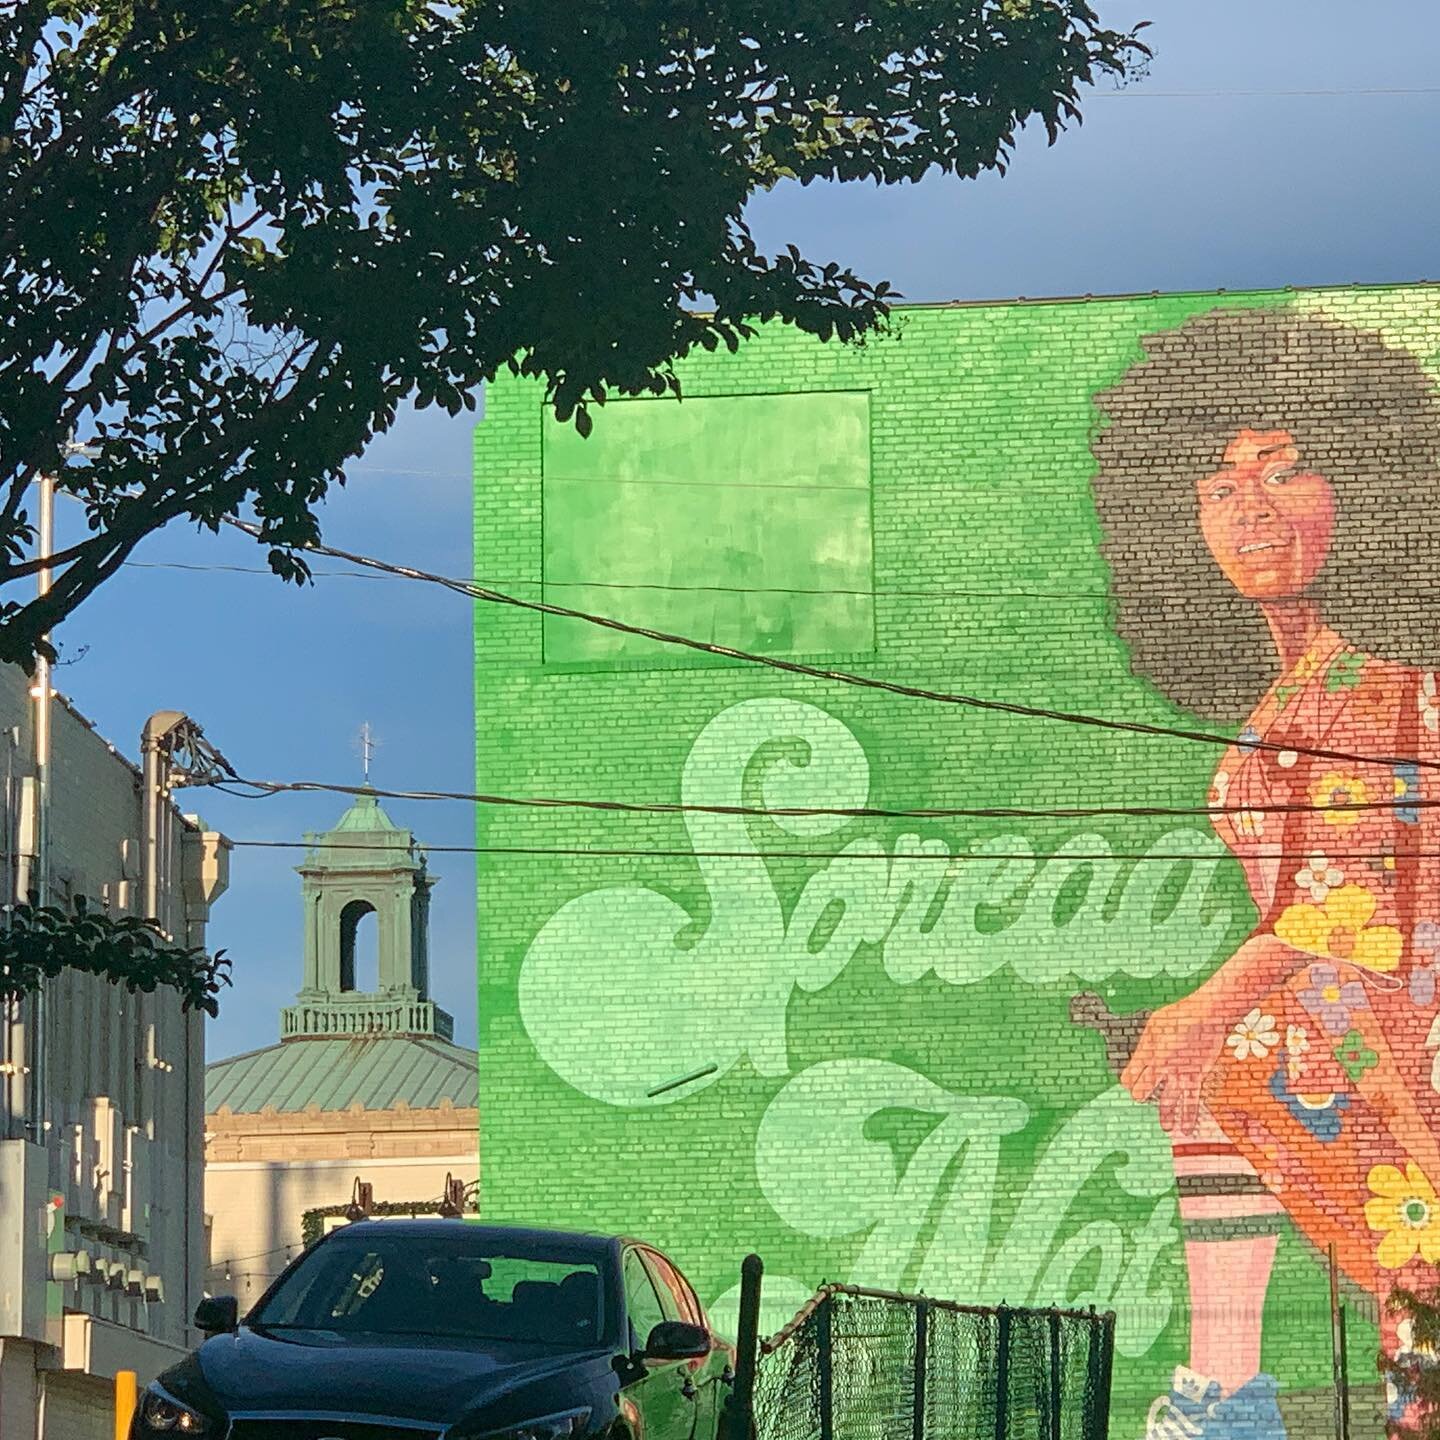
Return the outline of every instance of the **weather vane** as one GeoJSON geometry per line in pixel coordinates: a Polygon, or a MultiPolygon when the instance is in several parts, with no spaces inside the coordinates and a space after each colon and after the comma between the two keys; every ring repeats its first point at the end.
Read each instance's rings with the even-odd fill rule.
{"type": "Polygon", "coordinates": [[[364,784],[369,785],[372,756],[380,744],[367,720],[359,729],[356,747],[361,757],[362,761],[364,784]]]}

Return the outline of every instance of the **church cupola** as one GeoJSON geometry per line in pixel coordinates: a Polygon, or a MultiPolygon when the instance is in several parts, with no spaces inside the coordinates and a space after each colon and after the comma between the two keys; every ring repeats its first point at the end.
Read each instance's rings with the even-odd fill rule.
{"type": "Polygon", "coordinates": [[[305,913],[303,982],[295,1004],[282,1011],[282,1038],[386,1034],[434,1035],[447,1040],[453,1037],[453,1020],[429,997],[428,920],[430,890],[434,883],[411,831],[397,827],[380,806],[375,792],[366,787],[330,832],[304,836],[309,849],[299,868],[305,913]],[[357,939],[362,921],[374,914],[377,934],[378,964],[374,990],[360,990],[357,983],[357,939]]]}

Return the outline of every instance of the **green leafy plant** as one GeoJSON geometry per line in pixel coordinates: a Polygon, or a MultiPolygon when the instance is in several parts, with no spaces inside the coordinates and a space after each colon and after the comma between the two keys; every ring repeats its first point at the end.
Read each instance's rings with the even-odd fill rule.
{"type": "Polygon", "coordinates": [[[212,1016],[218,1014],[218,994],[229,983],[229,962],[222,951],[210,957],[201,948],[184,948],[167,943],[151,922],[135,917],[113,917],[90,908],[77,896],[70,913],[59,907],[23,903],[7,908],[0,923],[0,1000],[14,999],[35,991],[66,969],[94,975],[132,991],[152,992],[163,986],[177,991],[183,1010],[199,1009],[212,1016]]]}
{"type": "Polygon", "coordinates": [[[852,341],[884,324],[891,289],[791,248],[763,254],[746,223],[747,202],[782,180],[915,181],[933,169],[963,176],[1004,169],[1018,128],[1032,118],[1054,137],[1079,116],[1080,89],[1105,74],[1124,79],[1147,54],[1135,33],[1107,29],[1081,0],[266,0],[7,0],[0,4],[0,583],[34,572],[26,486],[49,471],[87,507],[90,534],[62,551],[50,594],[0,603],[0,658],[29,664],[44,635],[107,580],[146,535],[180,517],[211,528],[242,508],[253,512],[276,573],[300,582],[308,576],[298,549],[318,535],[315,507],[404,402],[473,409],[478,386],[505,367],[542,379],[559,413],[587,429],[589,406],[608,396],[676,391],[672,362],[696,346],[736,348],[756,320],[780,318],[816,335],[852,341]]]}
{"type": "Polygon", "coordinates": [[[1412,1406],[1418,1414],[1417,1425],[1395,1424],[1392,1433],[1401,1440],[1440,1440],[1440,1312],[1440,1284],[1419,1292],[1400,1287],[1391,1293],[1387,1306],[1401,1328],[1401,1342],[1395,1354],[1381,1356],[1380,1368],[1386,1380],[1392,1418],[1412,1406]]]}
{"type": "MultiPolygon", "coordinates": [[[[374,1201],[365,1213],[364,1218],[380,1218],[438,1216],[445,1214],[440,1200],[432,1199],[410,1201],[374,1201]]],[[[325,1232],[325,1219],[346,1217],[350,1209],[349,1204],[336,1204],[306,1210],[302,1217],[302,1245],[307,1247],[320,1239],[325,1232]]],[[[479,1214],[478,1200],[469,1199],[466,1206],[466,1214],[479,1214]]]]}

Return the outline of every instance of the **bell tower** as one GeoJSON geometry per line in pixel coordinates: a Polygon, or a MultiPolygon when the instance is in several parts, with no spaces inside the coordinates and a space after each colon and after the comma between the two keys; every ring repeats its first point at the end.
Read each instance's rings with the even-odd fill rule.
{"type": "Polygon", "coordinates": [[[305,920],[303,978],[295,1004],[282,1011],[282,1040],[319,1036],[394,1034],[453,1036],[453,1019],[429,998],[428,911],[433,878],[411,832],[395,825],[378,803],[378,795],[366,785],[331,831],[304,836],[309,849],[300,867],[305,920]],[[362,921],[373,913],[378,933],[378,972],[374,990],[358,990],[356,967],[357,934],[362,921]]]}

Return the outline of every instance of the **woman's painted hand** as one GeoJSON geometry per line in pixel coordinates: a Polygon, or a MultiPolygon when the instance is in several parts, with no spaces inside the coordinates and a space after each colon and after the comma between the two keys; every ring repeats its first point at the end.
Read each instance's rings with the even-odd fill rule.
{"type": "Polygon", "coordinates": [[[1203,1084],[1223,1050],[1228,1027],[1204,996],[1193,995],[1153,1011],[1120,1081],[1138,1102],[1156,1101],[1162,1126],[1172,1133],[1192,1133],[1200,1118],[1203,1084]]]}

